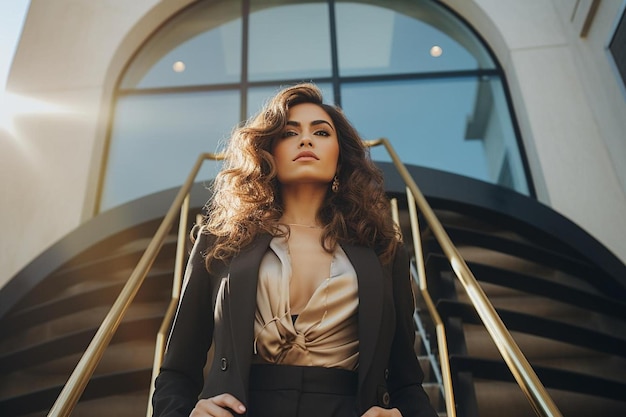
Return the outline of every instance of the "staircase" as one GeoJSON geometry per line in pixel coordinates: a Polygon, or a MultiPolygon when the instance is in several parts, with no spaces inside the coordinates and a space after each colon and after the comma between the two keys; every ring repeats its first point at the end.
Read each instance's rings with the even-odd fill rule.
{"type": "MultiPolygon", "coordinates": [[[[437,412],[439,417],[443,417],[447,416],[442,382],[438,363],[436,358],[430,348],[430,335],[422,333],[417,329],[415,343],[415,350],[424,374],[424,379],[422,385],[426,393],[429,397],[432,406],[437,412]]],[[[416,314],[422,317],[418,317],[418,321],[423,322],[423,313],[420,308],[416,308],[416,314]]],[[[413,293],[418,294],[415,288],[413,293]]]]}
{"type": "MultiPolygon", "coordinates": [[[[174,192],[167,191],[152,195],[101,215],[84,225],[50,248],[28,266],[0,291],[0,371],[0,416],[37,416],[46,415],[146,248],[173,199],[174,192]]],[[[72,415],[105,416],[145,416],[154,354],[155,339],[171,296],[176,240],[175,229],[170,234],[133,304],[118,330],[72,415]]],[[[207,194],[201,184],[194,187],[193,213],[200,212],[207,194]]]]}
{"type": "MultiPolygon", "coordinates": [[[[4,335],[0,344],[0,370],[2,377],[0,384],[0,415],[45,415],[52,404],[116,298],[158,224],[151,222],[105,240],[70,260],[29,292],[0,322],[0,332],[4,335]]],[[[121,325],[73,415],[144,415],[147,402],[147,391],[150,381],[155,339],[170,297],[175,236],[164,248],[129,312],[121,325]],[[104,399],[107,407],[101,407],[104,399]]]]}
{"type": "MultiPolygon", "coordinates": [[[[540,238],[533,241],[505,229],[493,230],[493,223],[486,224],[447,213],[440,213],[450,234],[489,298],[564,416],[590,416],[601,410],[603,416],[626,416],[626,305],[623,297],[617,298],[597,285],[596,278],[603,272],[582,259],[563,252],[540,238]]],[[[427,237],[427,273],[429,285],[435,296],[438,311],[446,323],[447,335],[450,341],[449,349],[459,416],[486,416],[503,415],[518,417],[535,415],[513,378],[470,304],[465,292],[453,275],[438,246],[427,237]]]]}
{"type": "MultiPolygon", "coordinates": [[[[446,230],[544,385],[564,416],[625,416],[626,411],[626,267],[574,224],[546,207],[512,192],[494,187],[489,191],[473,181],[442,177],[420,185],[446,230]],[[450,199],[443,198],[441,190],[455,182],[460,195],[450,199]],[[487,193],[494,197],[488,204],[487,193]]],[[[536,415],[505,364],[430,230],[421,218],[421,236],[429,291],[445,324],[458,413],[460,417],[495,416],[519,417],[536,415]]],[[[415,172],[413,178],[428,178],[429,172],[415,172]]],[[[428,312],[418,303],[423,314],[428,312]]],[[[404,236],[411,236],[407,228],[404,236]]],[[[431,340],[432,350],[437,344],[431,340]]]]}
{"type": "MultiPolygon", "coordinates": [[[[588,416],[601,411],[602,416],[626,416],[626,323],[626,267],[588,235],[562,217],[530,199],[489,184],[433,170],[411,167],[411,172],[483,287],[565,416],[588,416]]],[[[147,245],[176,191],[166,191],[142,199],[94,218],[45,252],[0,291],[0,416],[45,416],[147,245]]],[[[429,289],[446,324],[458,416],[535,416],[471,308],[427,226],[422,227],[429,289]]],[[[145,415],[155,338],[170,297],[175,244],[173,231],[72,415],[77,416],[145,415]]],[[[443,416],[444,404],[430,353],[437,351],[428,316],[418,297],[419,314],[426,330],[426,339],[415,345],[427,377],[424,387],[443,416]]],[[[387,164],[382,164],[391,194],[403,200],[404,187],[387,164]]],[[[200,211],[207,194],[199,184],[192,193],[192,215],[200,211]]],[[[401,219],[407,241],[410,245],[406,205],[401,203],[401,219]]]]}

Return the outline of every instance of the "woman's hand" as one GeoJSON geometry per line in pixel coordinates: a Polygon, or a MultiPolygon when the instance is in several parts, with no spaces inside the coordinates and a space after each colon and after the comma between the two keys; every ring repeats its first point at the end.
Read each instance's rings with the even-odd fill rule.
{"type": "Polygon", "coordinates": [[[245,406],[236,398],[230,394],[224,393],[211,398],[199,400],[189,416],[192,417],[233,417],[233,414],[229,411],[231,410],[237,414],[243,414],[246,410],[245,406]]]}
{"type": "Polygon", "coordinates": [[[364,417],[402,417],[402,415],[397,408],[391,409],[385,409],[380,407],[374,406],[369,409],[366,413],[361,416],[364,417]]]}

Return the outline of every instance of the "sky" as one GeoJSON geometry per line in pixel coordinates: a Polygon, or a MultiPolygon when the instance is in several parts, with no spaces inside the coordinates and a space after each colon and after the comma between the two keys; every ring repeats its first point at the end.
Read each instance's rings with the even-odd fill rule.
{"type": "Polygon", "coordinates": [[[13,121],[16,116],[21,113],[32,111],[38,108],[36,103],[31,100],[11,94],[6,91],[6,86],[10,68],[21,34],[24,22],[30,2],[30,0],[0,0],[0,110],[0,134],[6,133],[7,131],[13,133],[13,121]]]}
{"type": "Polygon", "coordinates": [[[31,0],[4,0],[0,5],[0,92],[4,92],[8,76],[9,70],[22,29],[23,24],[30,1],[31,0]]]}

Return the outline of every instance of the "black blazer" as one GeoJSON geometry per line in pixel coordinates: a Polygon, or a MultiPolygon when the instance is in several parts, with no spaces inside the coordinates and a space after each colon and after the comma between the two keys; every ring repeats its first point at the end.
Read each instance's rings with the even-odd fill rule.
{"type": "MultiPolygon", "coordinates": [[[[188,416],[199,398],[207,398],[223,393],[230,393],[247,405],[248,397],[248,378],[253,352],[253,346],[257,283],[261,259],[269,247],[271,235],[261,235],[251,244],[241,250],[228,265],[216,265],[210,274],[206,270],[203,256],[211,238],[201,233],[194,246],[186,269],[182,295],[159,376],[156,381],[153,402],[155,416],[188,416]],[[210,346],[213,350],[211,365],[205,380],[202,373],[210,346]]],[[[404,416],[437,417],[422,387],[423,374],[414,351],[415,328],[413,318],[414,306],[410,281],[408,257],[404,248],[398,250],[393,262],[383,266],[373,249],[347,244],[340,244],[357,272],[359,301],[358,316],[359,352],[357,406],[359,415],[374,405],[386,408],[398,408],[404,416]]]]}

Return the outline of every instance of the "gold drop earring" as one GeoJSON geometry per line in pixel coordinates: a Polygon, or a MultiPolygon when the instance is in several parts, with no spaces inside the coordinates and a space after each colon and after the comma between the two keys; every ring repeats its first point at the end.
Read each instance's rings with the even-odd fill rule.
{"type": "Polygon", "coordinates": [[[338,175],[335,175],[332,182],[331,189],[333,193],[337,193],[339,189],[339,180],[337,176],[338,175]]]}

